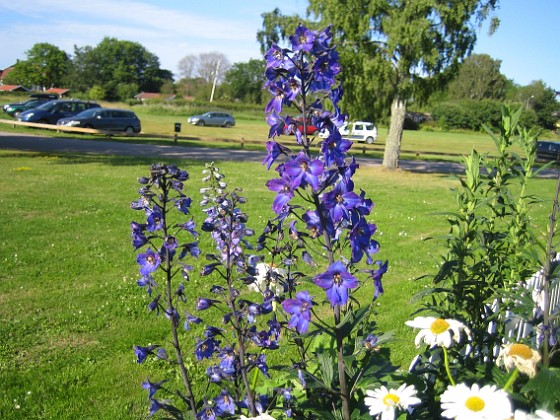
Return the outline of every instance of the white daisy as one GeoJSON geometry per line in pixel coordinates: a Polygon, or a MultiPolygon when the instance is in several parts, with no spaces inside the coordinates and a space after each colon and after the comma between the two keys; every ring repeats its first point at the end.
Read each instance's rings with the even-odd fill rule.
{"type": "Polygon", "coordinates": [[[539,353],[528,346],[524,344],[515,343],[511,343],[502,346],[496,362],[499,366],[504,365],[509,372],[516,367],[521,372],[526,374],[531,378],[536,375],[536,365],[542,359],[539,353]]]}
{"type": "Polygon", "coordinates": [[[416,317],[414,320],[405,322],[406,325],[415,328],[421,328],[415,339],[415,345],[419,346],[422,340],[431,347],[438,346],[442,346],[448,348],[455,342],[459,343],[461,339],[461,332],[463,331],[470,337],[470,331],[465,325],[458,321],[450,319],[446,319],[431,317],[416,317]]]}
{"type": "Polygon", "coordinates": [[[480,388],[477,384],[473,384],[470,388],[464,384],[450,385],[442,395],[441,400],[442,416],[446,418],[461,420],[498,420],[511,418],[513,414],[511,403],[506,392],[497,388],[495,385],[487,385],[480,388]]]}
{"type": "Polygon", "coordinates": [[[375,390],[367,390],[365,394],[369,395],[364,400],[366,406],[368,406],[370,415],[381,415],[381,420],[394,420],[396,409],[406,410],[408,407],[419,404],[422,401],[416,397],[416,391],[414,387],[415,386],[403,384],[397,390],[393,389],[388,390],[384,385],[375,390]]]}

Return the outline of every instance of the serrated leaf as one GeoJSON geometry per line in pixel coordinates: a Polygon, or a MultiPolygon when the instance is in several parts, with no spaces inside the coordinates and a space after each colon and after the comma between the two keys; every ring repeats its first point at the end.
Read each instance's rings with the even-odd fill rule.
{"type": "Polygon", "coordinates": [[[560,369],[551,367],[547,368],[542,367],[534,378],[531,379],[522,387],[521,392],[526,393],[532,393],[540,404],[538,405],[544,409],[550,410],[554,408],[555,402],[560,400],[560,369]]]}

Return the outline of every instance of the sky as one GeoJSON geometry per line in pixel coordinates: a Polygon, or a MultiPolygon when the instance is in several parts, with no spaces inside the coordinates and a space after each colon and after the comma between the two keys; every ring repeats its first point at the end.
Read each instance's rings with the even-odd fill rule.
{"type": "MultiPolygon", "coordinates": [[[[262,58],[256,36],[257,31],[262,28],[262,13],[271,11],[277,6],[283,14],[304,16],[308,0],[86,0],[0,0],[0,70],[26,58],[26,53],[34,44],[44,42],[54,45],[72,55],[75,47],[95,46],[105,37],[113,37],[122,40],[137,42],[159,58],[161,67],[178,75],[177,64],[184,56],[216,51],[225,54],[230,63],[262,58]]],[[[494,59],[501,60],[501,73],[519,85],[524,86],[541,79],[548,87],[560,91],[560,55],[558,51],[559,33],[557,22],[560,17],[560,0],[500,0],[500,7],[496,13],[502,24],[492,36],[488,36],[488,25],[484,25],[477,34],[478,40],[473,53],[490,55],[494,59]]]]}

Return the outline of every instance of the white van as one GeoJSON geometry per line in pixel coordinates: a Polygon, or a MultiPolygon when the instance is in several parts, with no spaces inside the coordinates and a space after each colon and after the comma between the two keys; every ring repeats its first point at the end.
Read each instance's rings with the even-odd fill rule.
{"type": "Polygon", "coordinates": [[[378,136],[378,131],[376,126],[371,122],[358,121],[356,122],[345,123],[339,130],[342,138],[354,141],[361,142],[365,142],[368,144],[372,144],[377,140],[378,136]]]}

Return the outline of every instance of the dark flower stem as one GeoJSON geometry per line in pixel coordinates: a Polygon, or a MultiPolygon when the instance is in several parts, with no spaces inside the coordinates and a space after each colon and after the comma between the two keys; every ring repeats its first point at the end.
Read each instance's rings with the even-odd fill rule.
{"type": "MultiPolygon", "coordinates": [[[[346,367],[344,359],[344,352],[343,337],[339,326],[341,318],[341,310],[340,305],[336,304],[334,308],[334,324],[337,352],[337,359],[339,382],[340,392],[340,396],[342,403],[342,411],[343,419],[350,420],[350,407],[348,389],[346,374],[346,367]]],[[[329,264],[331,264],[335,262],[334,256],[332,248],[330,235],[328,233],[326,228],[327,224],[323,214],[320,210],[321,208],[318,194],[313,194],[314,202],[323,226],[323,236],[328,254],[329,264]]]]}
{"type": "Polygon", "coordinates": [[[551,261],[556,258],[553,249],[553,239],[555,235],[555,231],[557,219],[556,219],[559,209],[560,183],[560,172],[558,175],[556,190],[551,213],[549,217],[550,221],[546,248],[546,254],[543,267],[543,273],[545,281],[544,288],[543,316],[544,334],[543,342],[542,359],[544,367],[548,369],[550,361],[550,349],[549,345],[550,333],[550,317],[549,313],[550,307],[549,294],[551,279],[551,261]]]}
{"type": "MultiPolygon", "coordinates": [[[[236,298],[236,294],[234,289],[231,265],[232,265],[231,256],[231,243],[233,242],[232,233],[234,230],[234,225],[235,223],[232,217],[229,218],[227,247],[226,274],[226,279],[228,286],[228,295],[227,304],[232,314],[232,322],[236,332],[239,349],[239,356],[241,375],[244,387],[246,391],[247,404],[252,417],[258,416],[247,371],[245,349],[245,336],[243,328],[240,321],[241,314],[240,316],[237,306],[235,302],[236,298]]],[[[235,202],[232,202],[231,206],[232,206],[230,214],[234,214],[235,202]]]]}
{"type": "MultiPolygon", "coordinates": [[[[177,323],[174,316],[172,281],[173,276],[172,273],[171,260],[168,249],[164,247],[166,255],[165,254],[166,266],[164,270],[166,274],[167,304],[167,308],[171,325],[172,339],[172,343],[175,350],[177,362],[180,370],[182,379],[186,392],[186,397],[189,401],[190,409],[193,415],[196,416],[196,404],[188,372],[185,366],[177,331],[177,323]]],[[[162,189],[163,197],[164,197],[162,205],[162,216],[164,219],[164,238],[168,237],[167,220],[167,211],[168,184],[163,182],[162,189]]]]}

